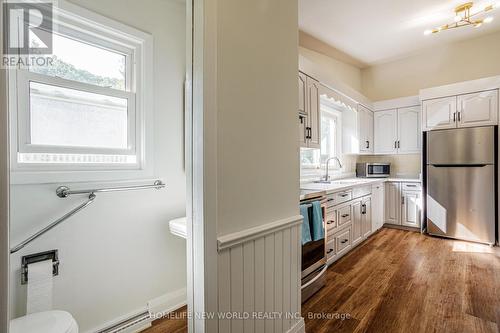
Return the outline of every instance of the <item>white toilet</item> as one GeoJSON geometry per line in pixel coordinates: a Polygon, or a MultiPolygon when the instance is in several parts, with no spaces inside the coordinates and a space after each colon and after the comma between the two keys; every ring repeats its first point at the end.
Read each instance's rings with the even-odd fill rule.
{"type": "Polygon", "coordinates": [[[75,320],[69,312],[54,310],[52,311],[48,311],[35,313],[14,319],[10,321],[10,333],[78,333],[78,326],[75,320]]]}

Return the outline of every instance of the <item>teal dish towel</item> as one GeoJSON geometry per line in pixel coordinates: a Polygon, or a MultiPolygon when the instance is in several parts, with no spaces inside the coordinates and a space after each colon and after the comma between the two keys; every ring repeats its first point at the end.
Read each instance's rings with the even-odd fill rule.
{"type": "Polygon", "coordinates": [[[311,241],[311,234],[310,230],[309,221],[308,206],[311,206],[309,205],[300,205],[300,213],[303,217],[302,230],[302,245],[303,245],[311,241]]]}
{"type": "Polygon", "coordinates": [[[314,201],[312,204],[313,211],[312,214],[312,239],[313,241],[317,241],[324,238],[323,216],[322,214],[321,203],[318,201],[314,201]]]}

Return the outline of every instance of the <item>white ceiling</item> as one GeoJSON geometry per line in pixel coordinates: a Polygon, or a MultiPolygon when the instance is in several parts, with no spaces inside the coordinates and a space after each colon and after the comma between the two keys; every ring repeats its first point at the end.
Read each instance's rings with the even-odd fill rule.
{"type": "MultiPolygon", "coordinates": [[[[434,28],[453,21],[454,15],[453,10],[456,6],[468,1],[464,0],[329,0],[299,0],[299,26],[301,30],[344,52],[368,65],[386,62],[407,56],[422,49],[480,36],[500,29],[500,9],[495,10],[487,16],[494,16],[494,21],[479,28],[465,27],[427,36],[423,34],[424,30],[434,28]]],[[[474,7],[481,9],[486,5],[499,0],[477,0],[474,7]]]]}

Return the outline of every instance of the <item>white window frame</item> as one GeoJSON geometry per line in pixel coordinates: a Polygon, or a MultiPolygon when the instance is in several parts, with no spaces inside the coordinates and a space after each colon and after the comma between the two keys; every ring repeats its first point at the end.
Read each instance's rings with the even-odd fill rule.
{"type": "Polygon", "coordinates": [[[153,157],[153,105],[152,101],[153,79],[153,40],[151,35],[62,0],[54,4],[54,32],[81,41],[122,54],[126,57],[125,79],[126,83],[125,90],[119,90],[31,72],[25,68],[9,69],[9,97],[11,156],[11,182],[17,184],[98,181],[112,181],[146,179],[154,178],[153,157]],[[44,146],[30,144],[29,81],[126,99],[128,112],[128,149],[118,149],[44,146]],[[71,163],[18,163],[18,153],[27,153],[136,155],[137,163],[121,164],[87,163],[83,164],[71,163]]]}
{"type": "MultiPolygon", "coordinates": [[[[328,104],[329,103],[325,103],[321,105],[320,115],[323,117],[323,113],[328,113],[332,115],[335,119],[336,123],[335,134],[335,157],[341,158],[343,154],[342,153],[342,112],[338,110],[338,107],[334,107],[328,104]]],[[[333,167],[331,162],[330,165],[330,170],[342,170],[336,163],[333,167]]],[[[320,168],[326,168],[326,163],[321,162],[321,148],[320,150],[320,168]]]]}
{"type": "MultiPolygon", "coordinates": [[[[336,137],[335,148],[337,157],[341,158],[343,154],[342,149],[342,111],[343,107],[332,103],[329,100],[321,98],[320,101],[320,127],[321,124],[323,112],[328,112],[333,113],[336,117],[336,137]]],[[[311,150],[315,154],[317,154],[319,159],[319,163],[301,163],[301,169],[305,171],[316,170],[324,170],[327,164],[321,162],[321,149],[315,148],[301,148],[301,151],[311,150]]],[[[343,169],[338,167],[334,167],[332,162],[330,165],[330,170],[338,171],[343,169]]]]}

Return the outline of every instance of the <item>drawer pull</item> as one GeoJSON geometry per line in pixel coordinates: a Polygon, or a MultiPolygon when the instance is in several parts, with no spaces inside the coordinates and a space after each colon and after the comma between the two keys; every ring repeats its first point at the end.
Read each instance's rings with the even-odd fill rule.
{"type": "Polygon", "coordinates": [[[330,220],[326,222],[328,223],[326,224],[332,224],[336,221],[332,220],[330,220]]]}
{"type": "Polygon", "coordinates": [[[327,202],[334,201],[334,199],[332,198],[330,198],[326,200],[329,201],[327,202]]]}
{"type": "Polygon", "coordinates": [[[333,249],[329,249],[327,252],[327,254],[329,254],[334,251],[333,249]]]}
{"type": "Polygon", "coordinates": [[[341,241],[341,244],[343,244],[349,241],[347,240],[349,239],[345,239],[341,241]]]}
{"type": "Polygon", "coordinates": [[[346,193],[342,194],[339,195],[342,197],[346,197],[349,195],[346,193]]]}
{"type": "Polygon", "coordinates": [[[349,214],[344,214],[340,216],[343,218],[349,217],[349,214]]]}
{"type": "Polygon", "coordinates": [[[410,187],[417,187],[417,185],[412,184],[408,184],[405,186],[410,187]]]}

